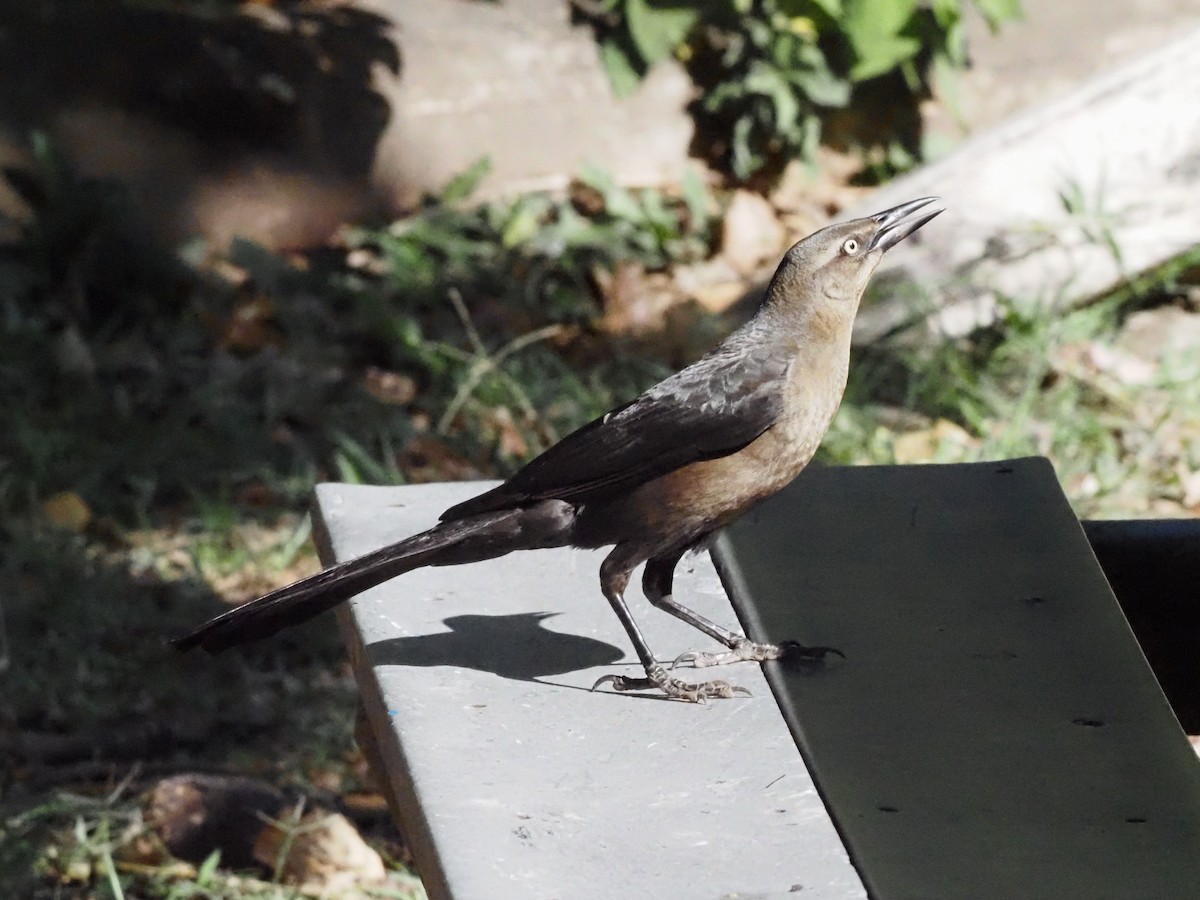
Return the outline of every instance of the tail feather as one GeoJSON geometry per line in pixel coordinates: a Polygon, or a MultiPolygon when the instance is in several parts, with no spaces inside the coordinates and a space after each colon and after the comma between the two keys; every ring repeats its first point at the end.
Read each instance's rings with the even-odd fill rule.
{"type": "Polygon", "coordinates": [[[300,624],[389,579],[424,566],[461,563],[500,556],[517,549],[565,544],[570,521],[563,519],[547,531],[545,516],[537,516],[532,509],[507,509],[441,524],[427,531],[327,569],[215,617],[192,632],[170,641],[181,652],[200,647],[213,655],[234,646],[266,638],[287,627],[300,624]]]}

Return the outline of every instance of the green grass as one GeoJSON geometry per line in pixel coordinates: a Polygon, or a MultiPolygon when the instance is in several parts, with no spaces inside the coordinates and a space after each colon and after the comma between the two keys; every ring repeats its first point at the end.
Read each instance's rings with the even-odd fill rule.
{"type": "Polygon", "coordinates": [[[1165,303],[1195,309],[1198,253],[1166,267],[1158,277],[1142,277],[1107,298],[1071,312],[1050,312],[1036,304],[1010,304],[998,322],[967,337],[924,349],[907,346],[901,341],[868,348],[857,355],[843,407],[823,448],[827,459],[844,463],[910,462],[913,434],[926,438],[916,442],[934,462],[972,461],[1036,454],[1050,457],[1080,517],[1187,515],[1182,476],[1200,469],[1200,451],[1193,438],[1200,430],[1200,390],[1185,360],[1163,360],[1146,384],[1089,363],[1089,353],[1107,352],[1129,314],[1165,303]]]}

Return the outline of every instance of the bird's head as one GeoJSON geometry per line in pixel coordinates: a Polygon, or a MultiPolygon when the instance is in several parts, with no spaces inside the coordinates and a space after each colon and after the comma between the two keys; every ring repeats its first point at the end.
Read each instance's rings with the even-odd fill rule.
{"type": "Polygon", "coordinates": [[[936,202],[937,197],[927,197],[908,202],[876,214],[823,228],[793,245],[786,253],[768,289],[767,299],[786,304],[799,300],[828,303],[847,310],[851,318],[871,276],[888,250],[923,226],[944,210],[940,208],[912,218],[912,214],[936,202]]]}

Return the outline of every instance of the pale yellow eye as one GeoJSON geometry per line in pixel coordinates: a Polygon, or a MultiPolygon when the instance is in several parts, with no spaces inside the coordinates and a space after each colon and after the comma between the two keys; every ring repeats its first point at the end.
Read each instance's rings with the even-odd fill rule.
{"type": "Polygon", "coordinates": [[[856,255],[860,248],[860,244],[858,240],[854,238],[848,238],[843,244],[841,249],[843,254],[850,256],[856,255]]]}

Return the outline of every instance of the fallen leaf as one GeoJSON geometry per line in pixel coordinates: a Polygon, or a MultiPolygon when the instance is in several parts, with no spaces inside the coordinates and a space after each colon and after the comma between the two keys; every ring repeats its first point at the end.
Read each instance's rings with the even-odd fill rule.
{"type": "Polygon", "coordinates": [[[744,277],[723,257],[717,256],[709,260],[691,265],[677,267],[673,274],[676,288],[684,295],[692,297],[709,313],[720,314],[746,295],[748,286],[744,277]]]}
{"type": "Polygon", "coordinates": [[[42,512],[56,526],[78,533],[85,530],[93,517],[88,505],[76,492],[65,491],[50,496],[42,502],[42,512]]]}
{"type": "Polygon", "coordinates": [[[220,343],[221,348],[251,352],[257,351],[269,346],[280,346],[283,342],[282,336],[274,326],[274,304],[266,294],[255,294],[238,301],[227,322],[223,325],[220,343]]]}
{"type": "Polygon", "coordinates": [[[254,856],[262,865],[274,869],[285,852],[280,872],[284,881],[324,896],[338,896],[359,885],[382,882],[387,876],[383,861],[377,852],[366,843],[352,823],[344,815],[314,808],[293,823],[288,816],[263,828],[254,844],[254,856]]]}
{"type": "Polygon", "coordinates": [[[647,274],[643,266],[637,263],[619,262],[612,272],[597,266],[591,274],[603,298],[604,314],[598,325],[603,331],[613,334],[643,334],[661,328],[665,311],[674,300],[673,287],[669,279],[660,273],[647,274]]]}
{"type": "Polygon", "coordinates": [[[405,374],[372,366],[364,373],[362,383],[366,391],[379,401],[391,405],[406,406],[415,399],[418,389],[415,379],[405,374]]]}
{"type": "Polygon", "coordinates": [[[398,455],[398,463],[407,478],[413,483],[427,483],[445,481],[475,480],[483,477],[482,473],[465,458],[445,443],[427,434],[418,434],[411,438],[398,455]]]}

